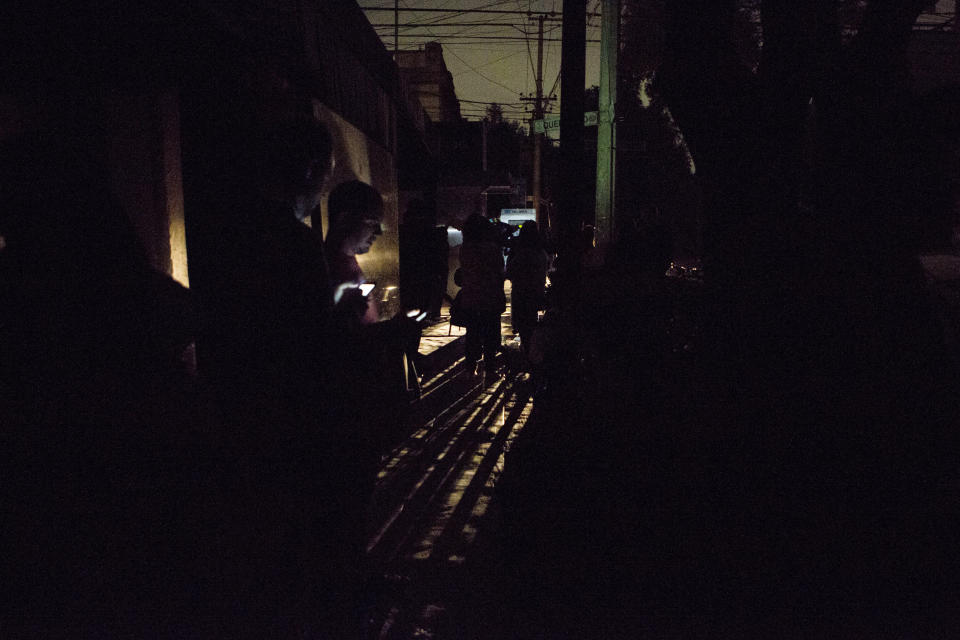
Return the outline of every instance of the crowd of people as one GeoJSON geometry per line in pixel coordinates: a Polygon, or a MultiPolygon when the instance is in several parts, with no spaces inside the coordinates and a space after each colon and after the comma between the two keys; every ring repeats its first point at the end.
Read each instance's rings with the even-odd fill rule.
{"type": "MultiPolygon", "coordinates": [[[[221,170],[222,185],[191,205],[205,207],[211,233],[195,235],[196,286],[188,290],[152,267],[84,142],[27,131],[4,141],[0,156],[0,435],[5,593],[0,629],[4,637],[352,638],[362,630],[364,513],[397,406],[410,397],[406,363],[416,358],[419,324],[437,284],[426,276],[403,312],[385,321],[358,257],[369,251],[382,232],[384,203],[376,188],[354,179],[339,183],[326,197],[327,237],[318,234],[319,208],[335,160],[330,133],[313,118],[265,124],[221,170]]],[[[590,637],[583,614],[597,597],[620,606],[604,638],[640,620],[652,634],[689,624],[739,626],[755,633],[791,626],[800,636],[827,628],[862,632],[890,622],[899,628],[951,620],[957,560],[949,529],[955,516],[956,364],[925,301],[922,279],[875,275],[889,301],[871,321],[836,328],[834,341],[813,334],[827,311],[863,319],[872,307],[857,296],[837,297],[834,311],[807,277],[802,320],[755,340],[746,340],[749,299],[708,298],[671,290],[663,275],[669,258],[661,228],[630,227],[599,268],[588,229],[544,286],[549,260],[538,227],[525,222],[505,261],[502,239],[491,221],[477,214],[464,221],[460,276],[467,370],[496,376],[506,279],[511,281],[512,314],[524,354],[540,376],[535,416],[511,450],[500,486],[512,560],[525,572],[518,605],[546,614],[556,637],[590,637]],[[699,328],[713,342],[699,350],[683,326],[699,328]],[[690,309],[712,311],[687,323],[690,309]]],[[[826,281],[840,288],[871,282],[837,275],[826,281]]]]}
{"type": "Polygon", "coordinates": [[[743,274],[734,287],[714,271],[706,280],[664,277],[670,258],[657,225],[628,226],[600,265],[551,274],[550,308],[534,336],[551,335],[550,366],[530,420],[511,448],[497,489],[503,511],[503,549],[518,578],[504,586],[505,627],[530,619],[542,638],[683,638],[946,637],[957,627],[956,485],[958,352],[950,339],[957,324],[937,323],[937,296],[924,279],[917,256],[889,253],[867,260],[876,247],[855,252],[857,266],[824,268],[819,255],[777,281],[775,294],[759,284],[771,274],[743,274]]]}
{"type": "Polygon", "coordinates": [[[350,638],[359,633],[364,512],[387,436],[390,407],[405,402],[405,356],[416,352],[420,325],[405,314],[383,321],[356,257],[368,251],[382,231],[383,199],[373,186],[354,180],[338,184],[327,197],[329,223],[325,240],[302,221],[318,209],[334,162],[332,139],[323,125],[309,117],[264,124],[221,169],[213,198],[195,200],[216,232],[196,235],[197,285],[188,290],[150,264],[130,221],[108,190],[88,135],[56,140],[45,131],[24,131],[4,141],[0,156],[0,345],[4,366],[0,381],[5,587],[0,633],[5,637],[350,638]]]}
{"type": "MultiPolygon", "coordinates": [[[[204,174],[202,190],[192,185],[191,289],[153,267],[127,215],[111,193],[89,131],[72,131],[61,140],[29,128],[3,141],[0,157],[0,335],[4,364],[0,387],[3,451],[5,573],[16,588],[5,604],[0,629],[6,637],[353,637],[360,630],[364,518],[380,457],[401,434],[396,411],[410,400],[422,320],[437,309],[446,278],[446,238],[415,202],[401,233],[402,312],[383,320],[376,283],[368,281],[359,261],[382,233],[384,199],[373,186],[354,179],[327,187],[335,164],[333,139],[319,120],[284,116],[258,125],[204,174]],[[321,236],[321,201],[326,194],[326,231],[321,236]]],[[[468,365],[496,371],[505,277],[513,281],[516,326],[527,349],[543,298],[547,261],[535,223],[525,225],[504,269],[504,251],[494,224],[475,215],[465,222],[462,264],[463,306],[469,316],[466,347],[468,365]]]]}

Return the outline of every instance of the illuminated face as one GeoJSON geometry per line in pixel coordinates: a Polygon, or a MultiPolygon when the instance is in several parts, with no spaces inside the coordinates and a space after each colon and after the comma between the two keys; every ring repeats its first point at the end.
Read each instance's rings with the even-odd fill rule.
{"type": "Polygon", "coordinates": [[[358,255],[366,253],[370,250],[377,237],[382,234],[382,212],[369,212],[361,216],[357,216],[355,223],[345,238],[342,247],[345,254],[352,255],[358,255]]]}

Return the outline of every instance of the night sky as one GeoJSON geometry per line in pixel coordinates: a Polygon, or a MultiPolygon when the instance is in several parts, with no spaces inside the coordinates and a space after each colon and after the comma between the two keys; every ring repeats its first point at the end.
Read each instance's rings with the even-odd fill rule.
{"type": "MultiPolygon", "coordinates": [[[[452,75],[463,116],[469,119],[482,119],[488,102],[500,102],[507,119],[524,120],[529,118],[530,104],[519,101],[521,94],[532,97],[535,93],[535,72],[537,57],[537,22],[519,14],[404,12],[404,8],[473,9],[517,11],[556,11],[559,15],[546,21],[543,61],[543,93],[560,96],[559,80],[561,24],[559,18],[562,0],[400,0],[400,25],[407,25],[400,27],[400,49],[415,49],[430,41],[439,41],[443,46],[445,62],[452,75]],[[512,40],[486,39],[491,37],[508,38],[512,40]],[[524,32],[530,34],[528,44],[524,32]]],[[[360,7],[387,7],[388,11],[366,11],[367,17],[377,30],[388,50],[394,50],[393,0],[360,0],[360,7]]],[[[600,39],[600,17],[588,17],[586,86],[599,84],[599,43],[588,41],[600,39]]],[[[600,0],[587,0],[588,13],[599,13],[600,0]]],[[[559,101],[550,104],[550,113],[559,114],[559,101]]]]}
{"type": "MultiPolygon", "coordinates": [[[[559,75],[562,0],[399,0],[400,49],[415,49],[430,41],[439,41],[443,46],[445,62],[453,77],[463,116],[468,119],[481,119],[489,102],[502,104],[505,117],[514,120],[529,120],[530,102],[520,102],[521,95],[533,96],[535,92],[535,72],[537,56],[537,22],[520,14],[459,13],[463,10],[553,11],[559,14],[545,23],[543,75],[543,94],[560,96],[559,75]],[[435,9],[444,12],[404,11],[404,9],[435,9]],[[511,40],[488,39],[492,38],[511,38],[511,40]]],[[[588,15],[600,12],[600,0],[588,0],[586,87],[599,84],[599,42],[589,42],[600,38],[600,17],[588,15]]],[[[394,0],[358,0],[361,7],[386,7],[384,11],[366,10],[366,14],[389,51],[394,49],[394,0]]],[[[938,0],[934,12],[920,17],[917,24],[936,24],[944,19],[939,13],[951,11],[955,0],[938,0]]],[[[559,115],[559,100],[548,105],[548,112],[559,115]]]]}

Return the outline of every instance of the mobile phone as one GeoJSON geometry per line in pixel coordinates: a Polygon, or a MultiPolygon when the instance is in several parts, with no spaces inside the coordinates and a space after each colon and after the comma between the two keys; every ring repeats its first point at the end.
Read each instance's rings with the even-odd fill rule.
{"type": "Polygon", "coordinates": [[[420,322],[427,316],[427,312],[419,309],[414,309],[406,312],[406,316],[412,319],[416,322],[420,322]]]}
{"type": "Polygon", "coordinates": [[[376,283],[363,283],[359,285],[361,293],[366,298],[376,286],[376,283]]]}

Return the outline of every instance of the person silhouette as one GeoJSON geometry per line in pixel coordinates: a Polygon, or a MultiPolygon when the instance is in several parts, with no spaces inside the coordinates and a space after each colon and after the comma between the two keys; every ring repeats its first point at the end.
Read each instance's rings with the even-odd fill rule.
{"type": "Polygon", "coordinates": [[[537,323],[538,311],[544,306],[544,294],[548,260],[536,222],[528,221],[522,225],[516,242],[508,258],[506,269],[506,276],[511,282],[511,312],[513,323],[521,338],[521,347],[524,353],[528,355],[533,330],[537,323]]]}
{"type": "Polygon", "coordinates": [[[328,197],[328,230],[325,242],[333,282],[336,289],[335,302],[350,306],[356,313],[361,324],[372,324],[380,320],[376,296],[371,295],[372,288],[361,289],[360,285],[368,284],[356,256],[369,252],[377,238],[382,234],[383,200],[379,192],[368,184],[355,180],[337,185],[328,197]]]}
{"type": "Polygon", "coordinates": [[[462,276],[461,305],[470,318],[466,328],[466,340],[465,349],[468,368],[474,372],[482,356],[486,373],[492,375],[496,370],[495,358],[501,346],[500,316],[505,309],[506,303],[503,286],[504,280],[504,268],[503,253],[497,241],[497,229],[479,214],[473,214],[465,221],[463,229],[463,242],[460,252],[461,272],[462,276]]]}

